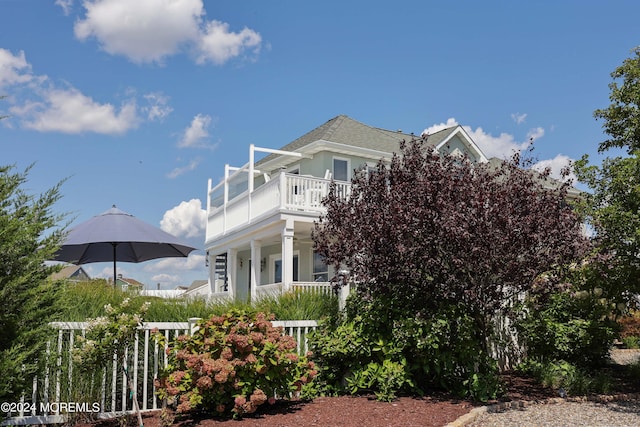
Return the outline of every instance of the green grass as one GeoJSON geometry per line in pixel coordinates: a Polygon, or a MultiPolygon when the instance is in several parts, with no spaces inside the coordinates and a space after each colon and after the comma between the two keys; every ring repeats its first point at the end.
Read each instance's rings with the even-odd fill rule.
{"type": "Polygon", "coordinates": [[[60,313],[55,321],[84,321],[88,318],[95,318],[104,314],[104,305],[109,304],[116,306],[126,298],[130,298],[133,305],[140,305],[147,300],[151,302],[145,318],[149,322],[158,321],[168,322],[175,321],[185,321],[193,317],[207,318],[213,315],[220,315],[234,309],[238,309],[250,312],[264,312],[273,313],[277,320],[318,320],[335,314],[338,310],[338,303],[337,298],[304,292],[292,292],[276,296],[265,297],[254,303],[240,302],[225,300],[207,300],[200,298],[183,299],[181,298],[169,299],[141,296],[135,292],[116,290],[104,280],[93,280],[88,282],[64,284],[62,303],[60,313]]]}

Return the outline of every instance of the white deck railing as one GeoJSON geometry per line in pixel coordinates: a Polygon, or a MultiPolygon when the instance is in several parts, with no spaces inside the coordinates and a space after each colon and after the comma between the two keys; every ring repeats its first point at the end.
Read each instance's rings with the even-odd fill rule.
{"type": "MultiPolygon", "coordinates": [[[[252,192],[246,191],[225,203],[221,205],[208,206],[207,240],[223,235],[229,231],[247,225],[268,214],[283,210],[319,214],[325,210],[321,202],[328,195],[330,186],[332,180],[285,173],[281,171],[279,175],[256,188],[252,192]]],[[[348,197],[350,190],[350,183],[344,182],[336,182],[336,192],[342,197],[348,197]]],[[[219,198],[212,198],[213,194],[219,192],[219,187],[215,187],[209,191],[209,199],[219,201],[219,198]]]]}
{"type": "MultiPolygon", "coordinates": [[[[293,291],[299,291],[307,293],[329,296],[333,296],[334,295],[331,284],[328,282],[293,282],[288,290],[293,291]]],[[[261,298],[280,295],[286,291],[284,283],[281,282],[277,283],[260,285],[252,289],[251,294],[252,300],[257,300],[261,298]]]]}
{"type": "MultiPolygon", "coordinates": [[[[47,367],[43,375],[34,379],[31,389],[15,402],[21,410],[7,414],[8,418],[2,421],[0,425],[26,425],[63,423],[68,420],[64,410],[66,404],[81,405],[91,413],[95,404],[99,409],[97,416],[103,418],[133,411],[133,404],[127,390],[126,378],[121,361],[114,359],[107,362],[107,367],[100,372],[82,373],[74,363],[72,356],[75,338],[86,330],[86,322],[55,322],[50,325],[57,330],[57,336],[47,343],[46,361],[47,367]]],[[[167,342],[180,335],[190,333],[198,319],[190,319],[190,322],[147,322],[139,330],[132,348],[127,349],[125,362],[138,397],[140,409],[144,411],[158,409],[162,404],[155,394],[156,390],[154,381],[158,376],[160,369],[167,366],[168,358],[165,348],[161,348],[150,332],[156,328],[165,338],[167,342]]],[[[309,332],[317,328],[317,322],[313,320],[296,321],[274,321],[272,325],[283,327],[285,333],[297,339],[299,354],[305,354],[307,350],[307,337],[309,332]]]]}

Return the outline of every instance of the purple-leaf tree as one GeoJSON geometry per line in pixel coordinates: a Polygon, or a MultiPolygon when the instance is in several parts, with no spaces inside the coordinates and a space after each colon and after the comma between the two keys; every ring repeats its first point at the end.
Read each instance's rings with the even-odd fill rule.
{"type": "Polygon", "coordinates": [[[359,298],[382,298],[405,310],[408,317],[424,316],[444,304],[463,304],[473,317],[479,332],[487,339],[492,333],[491,321],[515,296],[532,288],[535,279],[545,273],[550,287],[563,266],[580,259],[588,245],[581,231],[581,222],[566,200],[570,184],[552,180],[547,172],[532,171],[517,153],[509,162],[496,159],[484,164],[474,163],[466,158],[436,153],[423,137],[401,145],[401,152],[392,157],[390,164],[379,162],[375,171],[355,173],[347,199],[332,189],[324,202],[327,210],[316,225],[313,235],[316,249],[336,271],[346,269],[350,277],[358,286],[359,298]]]}

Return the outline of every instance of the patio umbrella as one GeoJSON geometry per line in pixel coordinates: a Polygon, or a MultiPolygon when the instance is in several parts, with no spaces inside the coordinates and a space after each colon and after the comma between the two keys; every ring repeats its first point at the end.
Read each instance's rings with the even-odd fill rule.
{"type": "Polygon", "coordinates": [[[68,234],[65,241],[55,255],[53,260],[70,262],[77,265],[96,262],[113,262],[114,278],[114,286],[116,279],[116,261],[137,263],[149,260],[168,257],[187,257],[189,253],[195,249],[182,242],[174,236],[156,227],[152,226],[117,208],[114,204],[111,209],[84,222],[73,228],[68,234]]]}

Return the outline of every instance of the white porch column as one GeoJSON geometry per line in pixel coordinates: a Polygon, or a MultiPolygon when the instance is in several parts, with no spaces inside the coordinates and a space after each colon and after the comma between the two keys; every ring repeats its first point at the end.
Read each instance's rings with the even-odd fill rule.
{"type": "Polygon", "coordinates": [[[258,286],[260,285],[261,252],[261,240],[251,240],[251,260],[250,283],[250,295],[252,300],[256,299],[258,286]]]}
{"type": "Polygon", "coordinates": [[[209,294],[213,294],[213,293],[217,292],[216,285],[215,268],[216,270],[216,256],[211,254],[207,249],[206,254],[206,261],[208,265],[209,273],[209,294]]]}
{"type": "Polygon", "coordinates": [[[293,281],[293,255],[294,257],[293,248],[294,226],[293,220],[287,220],[282,233],[282,269],[283,291],[289,291],[293,281]]]}
{"type": "Polygon", "coordinates": [[[227,264],[228,286],[228,294],[230,299],[233,300],[235,299],[236,293],[237,263],[237,248],[230,248],[227,252],[227,264]]]}

